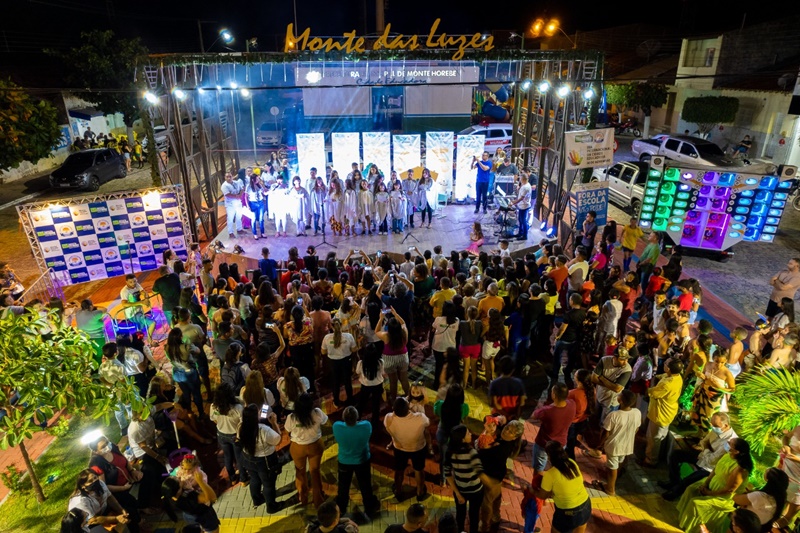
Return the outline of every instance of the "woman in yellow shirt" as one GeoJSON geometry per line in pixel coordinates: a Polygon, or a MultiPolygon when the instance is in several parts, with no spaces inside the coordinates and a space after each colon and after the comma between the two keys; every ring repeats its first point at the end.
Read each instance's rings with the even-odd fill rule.
{"type": "Polygon", "coordinates": [[[584,533],[591,514],[591,501],[584,485],[583,477],[576,462],[569,458],[562,445],[555,441],[551,441],[546,444],[545,448],[551,467],[544,472],[540,488],[537,492],[536,497],[543,499],[553,498],[555,509],[552,520],[552,532],[565,532],[584,533]]]}
{"type": "Polygon", "coordinates": [[[629,272],[633,253],[636,247],[637,241],[642,237],[644,233],[638,226],[638,219],[632,216],[628,226],[623,227],[621,235],[621,244],[624,255],[623,264],[623,272],[629,272]]]}

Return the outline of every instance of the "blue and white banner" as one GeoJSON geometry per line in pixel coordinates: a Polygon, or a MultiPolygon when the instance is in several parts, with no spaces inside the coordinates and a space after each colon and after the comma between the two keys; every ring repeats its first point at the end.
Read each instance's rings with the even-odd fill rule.
{"type": "Polygon", "coordinates": [[[591,182],[577,184],[574,191],[575,199],[576,229],[580,229],[589,211],[595,211],[597,216],[595,221],[598,227],[604,226],[606,222],[608,206],[608,182],[591,182]]]}
{"type": "Polygon", "coordinates": [[[134,272],[153,270],[162,264],[162,253],[170,248],[182,261],[187,258],[188,243],[184,231],[184,220],[175,191],[137,191],[124,198],[116,197],[101,201],[72,204],[68,198],[63,205],[45,207],[27,212],[36,246],[40,249],[45,267],[53,269],[62,283],[72,284],[112,277],[134,272]]]}

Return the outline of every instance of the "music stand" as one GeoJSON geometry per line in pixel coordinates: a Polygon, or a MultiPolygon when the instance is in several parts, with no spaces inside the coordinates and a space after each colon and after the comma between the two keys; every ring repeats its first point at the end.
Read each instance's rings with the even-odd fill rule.
{"type": "Polygon", "coordinates": [[[510,209],[508,206],[508,197],[501,187],[497,186],[496,191],[497,195],[494,199],[502,213],[502,222],[500,230],[494,233],[502,238],[508,238],[512,236],[508,230],[508,213],[510,209]]]}

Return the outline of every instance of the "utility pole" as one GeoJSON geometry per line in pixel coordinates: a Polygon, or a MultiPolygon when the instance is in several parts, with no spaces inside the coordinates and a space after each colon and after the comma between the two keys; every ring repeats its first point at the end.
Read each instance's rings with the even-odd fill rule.
{"type": "Polygon", "coordinates": [[[200,49],[201,53],[205,53],[205,49],[204,45],[202,29],[202,23],[200,19],[197,19],[197,24],[199,39],[200,49]]]}
{"type": "Polygon", "coordinates": [[[376,33],[381,34],[385,31],[385,0],[375,0],[376,14],[376,33]]]}

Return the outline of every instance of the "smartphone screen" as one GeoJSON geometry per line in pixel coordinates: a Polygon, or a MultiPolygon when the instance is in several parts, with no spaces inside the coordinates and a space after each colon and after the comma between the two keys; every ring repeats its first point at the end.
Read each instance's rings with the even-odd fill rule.
{"type": "Polygon", "coordinates": [[[302,305],[303,303],[303,298],[298,298],[298,305],[302,305]]]}
{"type": "Polygon", "coordinates": [[[268,404],[263,404],[261,410],[261,418],[267,418],[267,417],[269,413],[269,409],[270,409],[268,404]]]}
{"type": "Polygon", "coordinates": [[[382,253],[379,249],[376,253],[376,256],[379,257],[383,254],[382,253]]]}
{"type": "Polygon", "coordinates": [[[354,253],[360,253],[360,250],[353,250],[354,253]]]}

